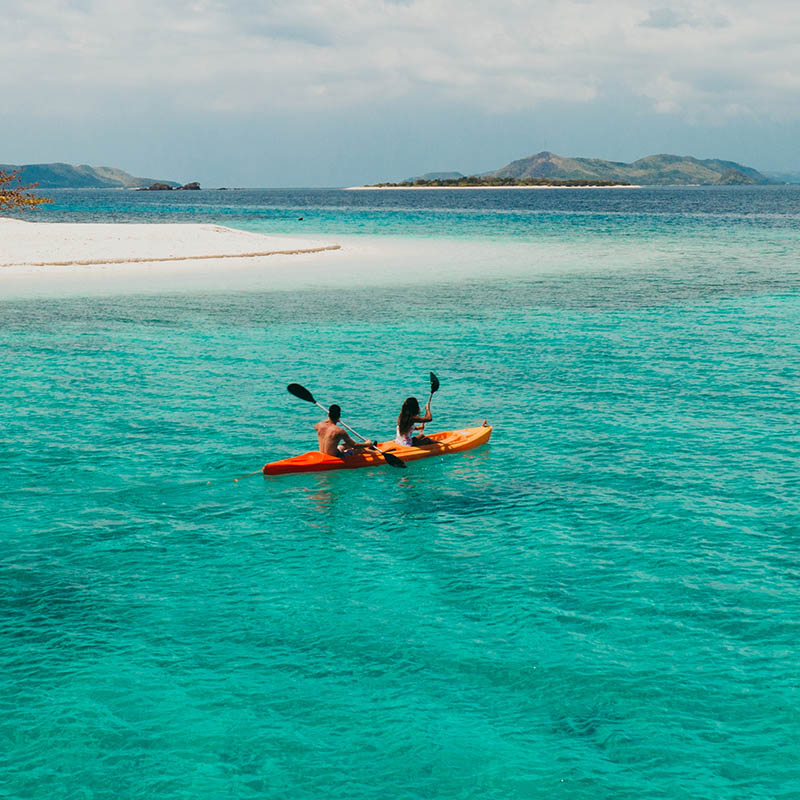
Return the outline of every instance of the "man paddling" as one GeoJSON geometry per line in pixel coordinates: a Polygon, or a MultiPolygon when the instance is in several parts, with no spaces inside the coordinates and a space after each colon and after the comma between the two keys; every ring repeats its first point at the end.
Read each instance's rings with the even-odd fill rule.
{"type": "Polygon", "coordinates": [[[357,451],[373,447],[372,443],[360,443],[353,440],[347,432],[338,424],[341,416],[340,405],[334,404],[329,407],[328,418],[315,424],[314,428],[318,434],[319,451],[325,454],[343,459],[352,455],[357,451]]]}

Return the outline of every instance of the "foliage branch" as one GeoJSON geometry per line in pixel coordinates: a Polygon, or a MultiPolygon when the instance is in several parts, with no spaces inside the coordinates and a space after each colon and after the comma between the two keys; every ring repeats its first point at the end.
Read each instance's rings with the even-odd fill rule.
{"type": "Polygon", "coordinates": [[[36,182],[25,186],[21,184],[18,171],[7,172],[0,170],[0,211],[25,211],[33,207],[52,202],[50,198],[38,196],[29,192],[37,186],[36,182]]]}

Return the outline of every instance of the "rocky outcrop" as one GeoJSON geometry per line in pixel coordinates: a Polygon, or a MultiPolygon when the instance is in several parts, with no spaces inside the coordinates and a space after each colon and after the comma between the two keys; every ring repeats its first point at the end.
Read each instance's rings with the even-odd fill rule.
{"type": "Polygon", "coordinates": [[[147,187],[142,187],[141,190],[148,191],[162,191],[173,190],[177,191],[184,190],[200,190],[201,188],[200,183],[195,181],[182,185],[174,186],[164,182],[156,182],[147,187]]]}

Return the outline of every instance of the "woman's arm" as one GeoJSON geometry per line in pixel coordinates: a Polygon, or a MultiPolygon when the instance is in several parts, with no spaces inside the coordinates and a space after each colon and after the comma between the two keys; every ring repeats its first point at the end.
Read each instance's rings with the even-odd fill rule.
{"type": "Polygon", "coordinates": [[[430,402],[425,405],[425,416],[417,416],[413,418],[412,423],[426,423],[432,421],[433,418],[431,414],[430,407],[430,402]]]}

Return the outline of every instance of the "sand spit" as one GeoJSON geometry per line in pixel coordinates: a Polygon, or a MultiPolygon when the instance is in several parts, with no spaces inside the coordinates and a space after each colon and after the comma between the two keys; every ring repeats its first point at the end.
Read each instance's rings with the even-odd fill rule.
{"type": "Polygon", "coordinates": [[[0,267],[61,267],[231,259],[256,259],[264,257],[308,254],[340,249],[340,245],[279,236],[269,236],[208,224],[160,224],[40,223],[0,217],[0,267]]]}

